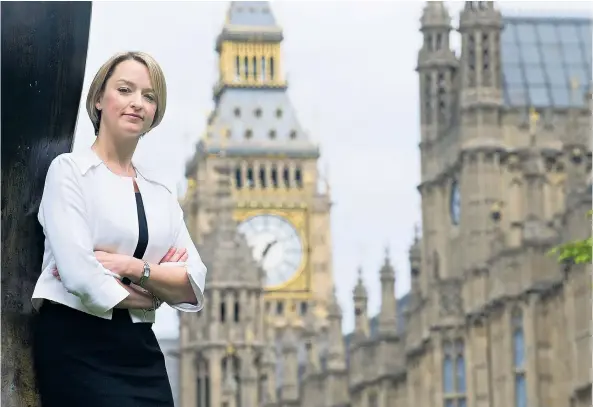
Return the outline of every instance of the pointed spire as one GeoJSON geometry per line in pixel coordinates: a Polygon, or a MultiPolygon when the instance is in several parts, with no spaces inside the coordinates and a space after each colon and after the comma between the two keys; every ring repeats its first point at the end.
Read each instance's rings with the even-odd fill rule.
{"type": "Polygon", "coordinates": [[[357,283],[353,291],[354,300],[367,299],[367,291],[363,281],[363,271],[361,266],[359,266],[358,271],[358,278],[357,283]]]}
{"type": "Polygon", "coordinates": [[[391,280],[395,279],[395,271],[391,263],[389,247],[386,246],[385,250],[385,254],[384,263],[380,271],[380,277],[382,281],[387,280],[391,280]]]}
{"type": "Polygon", "coordinates": [[[270,6],[270,3],[266,1],[232,1],[227,12],[224,27],[217,39],[217,51],[220,51],[222,42],[227,41],[237,41],[241,42],[252,41],[258,41],[281,42],[283,38],[282,29],[277,23],[270,6]]]}

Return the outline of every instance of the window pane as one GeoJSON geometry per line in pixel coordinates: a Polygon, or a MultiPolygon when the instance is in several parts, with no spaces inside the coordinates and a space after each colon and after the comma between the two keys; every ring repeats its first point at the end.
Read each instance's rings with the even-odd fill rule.
{"type": "Polygon", "coordinates": [[[527,407],[527,399],[526,388],[525,377],[522,373],[515,376],[515,407],[527,407]]]}
{"type": "Polygon", "coordinates": [[[537,30],[539,37],[540,42],[544,44],[554,43],[558,43],[559,41],[555,25],[549,24],[537,24],[537,30]]]}
{"type": "Polygon", "coordinates": [[[458,401],[458,407],[467,407],[466,399],[464,398],[460,398],[458,401]]]}
{"type": "Polygon", "coordinates": [[[554,106],[559,107],[565,107],[569,105],[569,95],[568,88],[565,86],[561,87],[555,87],[551,88],[551,93],[553,101],[554,106]]]}
{"type": "Polygon", "coordinates": [[[525,73],[526,75],[527,81],[530,86],[534,85],[539,86],[543,86],[546,82],[542,68],[540,65],[530,65],[526,67],[525,73]]]}
{"type": "Polygon", "coordinates": [[[584,62],[585,58],[582,51],[580,46],[576,45],[566,45],[562,47],[562,52],[565,59],[565,63],[568,65],[577,65],[582,66],[584,62]]]}
{"type": "Polygon", "coordinates": [[[522,43],[529,43],[533,44],[537,41],[537,37],[534,24],[518,24],[516,28],[518,32],[516,32],[518,40],[522,43]]]}
{"type": "Polygon", "coordinates": [[[453,390],[453,364],[450,356],[446,356],[443,363],[443,389],[445,393],[451,393],[453,390]]]}
{"type": "Polygon", "coordinates": [[[521,71],[519,66],[518,65],[514,65],[512,66],[508,66],[504,68],[504,70],[503,74],[507,83],[512,84],[521,84],[524,82],[523,77],[522,71],[521,71]]]}
{"type": "Polygon", "coordinates": [[[455,407],[454,400],[450,399],[446,400],[445,401],[445,407],[455,407]]]}
{"type": "Polygon", "coordinates": [[[528,88],[530,101],[533,106],[550,106],[550,100],[549,100],[547,88],[543,87],[538,87],[532,86],[528,88]]]}
{"type": "Polygon", "coordinates": [[[579,87],[590,82],[590,77],[588,80],[587,76],[590,76],[585,71],[584,67],[581,68],[572,66],[573,67],[567,67],[567,72],[571,89],[572,89],[572,80],[576,80],[579,87]]]}
{"type": "Polygon", "coordinates": [[[523,367],[524,361],[524,344],[523,329],[519,328],[515,328],[513,334],[513,359],[515,367],[523,367]]]}
{"type": "Polygon", "coordinates": [[[521,54],[523,61],[527,64],[533,65],[542,63],[542,59],[540,53],[539,46],[535,44],[522,44],[521,48],[521,54]]]}
{"type": "Polygon", "coordinates": [[[545,65],[548,81],[554,86],[568,86],[567,81],[568,75],[562,65],[545,65]]]}
{"type": "Polygon", "coordinates": [[[465,393],[466,389],[465,367],[464,358],[463,356],[459,356],[457,357],[456,366],[456,380],[457,392],[460,393],[465,393]]]}
{"type": "Polygon", "coordinates": [[[517,63],[521,62],[520,54],[519,49],[515,44],[502,44],[501,49],[501,57],[504,64],[511,63],[517,63]]]}
{"type": "Polygon", "coordinates": [[[543,60],[546,65],[562,65],[563,57],[559,46],[553,46],[551,45],[549,46],[542,47],[543,60]]]}
{"type": "Polygon", "coordinates": [[[563,24],[558,26],[558,31],[560,39],[563,44],[573,44],[578,43],[579,39],[579,34],[575,25],[571,24],[563,24]]]}

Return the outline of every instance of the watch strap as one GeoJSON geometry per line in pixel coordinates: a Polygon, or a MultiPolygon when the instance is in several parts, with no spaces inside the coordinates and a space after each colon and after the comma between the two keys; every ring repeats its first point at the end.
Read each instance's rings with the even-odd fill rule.
{"type": "Polygon", "coordinates": [[[145,282],[145,281],[149,279],[150,275],[150,265],[145,261],[143,261],[144,265],[143,267],[143,271],[138,283],[139,286],[143,288],[144,288],[143,285],[145,282]]]}

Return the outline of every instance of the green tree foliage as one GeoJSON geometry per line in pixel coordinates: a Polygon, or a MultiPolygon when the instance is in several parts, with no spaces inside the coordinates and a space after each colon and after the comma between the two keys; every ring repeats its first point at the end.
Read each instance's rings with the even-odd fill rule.
{"type": "MultiPolygon", "coordinates": [[[[549,254],[556,256],[558,261],[564,263],[572,262],[574,264],[588,264],[592,263],[592,238],[590,237],[583,240],[577,240],[565,243],[558,246],[551,250],[549,254]]],[[[589,211],[588,214],[591,218],[593,211],[589,211]]]]}

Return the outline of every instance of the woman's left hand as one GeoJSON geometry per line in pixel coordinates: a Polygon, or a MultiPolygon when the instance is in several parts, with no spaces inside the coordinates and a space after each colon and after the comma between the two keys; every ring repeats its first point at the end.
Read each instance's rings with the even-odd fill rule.
{"type": "Polygon", "coordinates": [[[126,255],[118,254],[114,254],[106,252],[100,251],[95,251],[95,257],[103,267],[112,272],[123,277],[130,274],[131,267],[133,263],[134,257],[126,255]]]}

